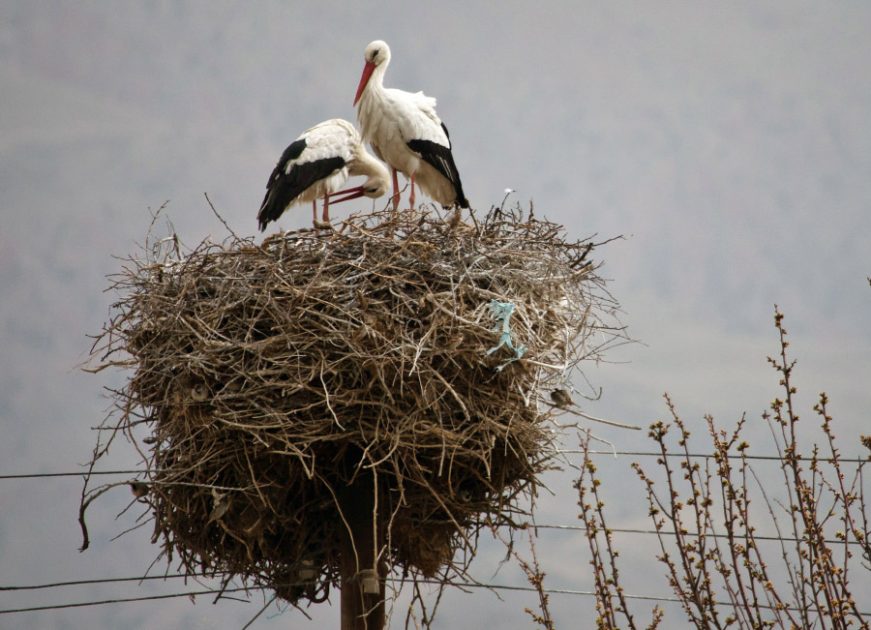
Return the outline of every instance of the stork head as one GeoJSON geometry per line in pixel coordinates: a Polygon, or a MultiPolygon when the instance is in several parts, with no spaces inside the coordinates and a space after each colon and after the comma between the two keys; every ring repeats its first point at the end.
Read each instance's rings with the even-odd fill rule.
{"type": "Polygon", "coordinates": [[[389,62],[391,54],[388,44],[382,40],[376,40],[369,43],[364,50],[364,58],[367,63],[378,65],[389,62]]]}
{"type": "Polygon", "coordinates": [[[362,185],[332,194],[336,197],[329,202],[337,203],[365,196],[373,199],[378,198],[386,194],[390,186],[390,175],[386,167],[381,162],[368,155],[360,144],[358,151],[359,155],[356,165],[351,171],[351,175],[366,175],[367,179],[362,185]]]}
{"type": "Polygon", "coordinates": [[[383,176],[380,174],[370,176],[364,183],[362,187],[364,196],[374,199],[384,196],[387,192],[390,186],[388,176],[383,176]]]}
{"type": "Polygon", "coordinates": [[[386,167],[380,162],[373,159],[371,164],[369,176],[363,185],[364,196],[375,199],[385,195],[390,187],[390,175],[386,167]]]}
{"type": "Polygon", "coordinates": [[[357,104],[371,77],[376,68],[381,67],[385,68],[390,60],[390,49],[386,42],[380,40],[376,40],[368,44],[364,52],[364,57],[365,63],[363,71],[354,100],[354,105],[357,104]]]}

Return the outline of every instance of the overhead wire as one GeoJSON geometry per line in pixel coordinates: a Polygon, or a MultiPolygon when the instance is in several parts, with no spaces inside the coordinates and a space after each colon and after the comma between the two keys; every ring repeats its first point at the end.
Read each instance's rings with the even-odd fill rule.
{"type": "MultiPolygon", "coordinates": [[[[265,590],[265,587],[234,587],[132,597],[128,597],[6,609],[0,609],[0,614],[22,613],[184,597],[265,590]]],[[[219,574],[203,575],[169,574],[163,575],[75,580],[41,584],[0,586],[0,593],[17,591],[40,590],[70,586],[133,582],[185,578],[197,580],[202,579],[216,579],[219,574]]],[[[148,471],[140,469],[121,469],[117,470],[0,474],[0,480],[32,479],[95,476],[140,475],[148,471]]],[[[587,450],[590,455],[646,457],[713,458],[716,454],[702,453],[666,453],[645,451],[587,450]]],[[[536,592],[535,587],[501,584],[491,584],[471,582],[452,582],[451,585],[466,588],[484,588],[494,590],[536,592]]],[[[583,525],[541,524],[531,522],[524,524],[531,529],[541,529],[571,531],[587,531],[583,525]]],[[[615,533],[650,535],[674,535],[671,531],[630,528],[608,528],[615,533]]],[[[677,597],[625,594],[626,599],[672,603],[681,603],[677,597]]],[[[595,596],[595,591],[555,588],[545,588],[544,593],[558,595],[595,596]]],[[[781,455],[726,455],[730,458],[769,461],[783,460],[781,455]]],[[[753,534],[755,540],[800,542],[800,538],[769,536],[753,534]]],[[[870,458],[853,457],[855,458],[839,457],[837,461],[841,463],[866,463],[870,458]]],[[[584,454],[582,449],[560,449],[559,454],[584,454]]],[[[858,541],[826,540],[827,544],[863,544],[858,541]]],[[[728,538],[726,533],[705,533],[707,537],[728,538]]],[[[438,585],[442,583],[435,580],[421,580],[422,583],[438,585]]],[[[832,463],[834,458],[819,458],[815,461],[832,463]]],[[[698,536],[698,533],[688,533],[687,536],[698,536]]],[[[722,602],[717,604],[727,606],[730,602],[722,602]]],[[[862,611],[861,615],[871,615],[862,611]]]]}
{"type": "Polygon", "coordinates": [[[191,591],[175,593],[110,599],[47,605],[33,606],[11,609],[0,609],[0,614],[6,614],[32,612],[85,607],[112,604],[186,597],[194,597],[198,595],[220,594],[244,591],[261,590],[260,588],[255,589],[250,587],[240,587],[225,589],[211,589],[199,591],[191,591]]]}
{"type": "MultiPolygon", "coordinates": [[[[147,473],[146,469],[121,469],[116,470],[61,472],[0,474],[0,480],[61,477],[70,477],[118,475],[135,475],[147,473]]],[[[691,453],[669,452],[618,450],[589,450],[588,454],[599,456],[663,457],[672,458],[710,459],[720,456],[713,453],[691,453]]],[[[727,454],[726,457],[730,459],[745,459],[753,461],[779,461],[784,459],[782,455],[727,454]]],[[[859,464],[871,462],[871,456],[864,457],[838,457],[837,462],[842,463],[848,463],[859,464]]],[[[584,454],[583,449],[557,449],[558,454],[584,454]]],[[[825,463],[833,463],[836,458],[828,457],[817,457],[815,461],[825,463]]],[[[797,456],[800,461],[811,461],[810,457],[797,456]]]]}
{"type": "MultiPolygon", "coordinates": [[[[272,590],[265,587],[255,586],[212,589],[132,597],[126,597],[16,608],[10,609],[0,609],[0,614],[7,614],[56,610],[114,604],[218,594],[272,590]]],[[[478,588],[490,590],[538,593],[538,588],[530,586],[476,582],[453,582],[448,585],[463,588],[478,588]]],[[[542,593],[549,595],[585,596],[590,597],[597,596],[595,591],[549,587],[540,589],[542,593]]],[[[675,596],[653,595],[641,595],[624,593],[623,597],[630,600],[649,601],[680,604],[681,600],[675,596]]],[[[29,588],[39,588],[62,585],[99,583],[109,581],[122,582],[142,580],[142,576],[126,578],[115,578],[99,580],[84,580],[34,586],[29,588]]],[[[444,583],[434,579],[420,579],[421,583],[439,586],[444,583]]],[[[733,606],[731,602],[724,601],[713,603],[718,606],[733,606]]],[[[759,604],[759,608],[772,610],[779,607],[759,604]]],[[[785,606],[786,610],[798,611],[799,607],[785,606]]],[[[871,616],[871,612],[859,611],[860,616],[871,616]]],[[[815,614],[822,612],[817,608],[806,611],[815,614]]],[[[179,574],[169,577],[185,577],[179,574]]],[[[150,576],[156,579],[161,576],[150,576]]],[[[236,600],[246,602],[248,600],[236,600]]]]}

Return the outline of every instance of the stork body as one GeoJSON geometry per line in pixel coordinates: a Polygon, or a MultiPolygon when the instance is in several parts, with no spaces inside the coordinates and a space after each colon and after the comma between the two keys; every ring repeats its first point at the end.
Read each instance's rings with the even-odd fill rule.
{"type": "Polygon", "coordinates": [[[257,216],[260,230],[264,230],[267,224],[278,219],[286,209],[296,204],[307,202],[312,202],[313,220],[316,227],[329,226],[329,205],[363,196],[376,198],[385,194],[389,186],[387,169],[366,151],[353,124],[343,119],[331,119],[320,123],[307,130],[286,148],[267,182],[267,191],[257,216]],[[350,176],[365,175],[367,179],[362,186],[339,191],[350,176]],[[317,220],[317,199],[323,199],[322,223],[317,220]]]}
{"type": "Polygon", "coordinates": [[[436,99],[425,95],[421,92],[414,93],[383,87],[383,79],[390,60],[390,49],[385,42],[378,40],[367,45],[364,55],[365,64],[354,102],[358,109],[358,120],[362,129],[363,140],[370,143],[375,154],[392,168],[393,200],[394,209],[398,208],[399,194],[397,171],[406,175],[410,180],[410,207],[414,207],[416,182],[429,197],[445,206],[457,205],[464,208],[469,206],[463,192],[461,181],[451,150],[451,143],[447,129],[436,113],[436,99]]]}

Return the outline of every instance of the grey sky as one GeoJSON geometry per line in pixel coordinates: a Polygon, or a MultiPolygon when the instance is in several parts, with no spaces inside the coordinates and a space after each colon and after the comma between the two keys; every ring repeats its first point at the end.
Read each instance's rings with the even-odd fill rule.
{"type": "MultiPolygon", "coordinates": [[[[777,348],[771,322],[774,302],[786,311],[806,417],[817,390],[829,391],[846,453],[857,453],[854,436],[869,429],[871,227],[871,6],[865,3],[755,2],[720,4],[607,2],[392,3],[56,2],[12,1],[0,5],[0,372],[0,473],[73,470],[87,459],[107,404],[99,389],[120,382],[121,374],[89,376],[77,371],[112,302],[105,279],[144,238],[152,209],[169,199],[168,214],[185,242],[225,234],[203,200],[205,190],[237,233],[253,234],[265,180],[284,147],[307,127],[329,117],[355,118],[351,103],[368,41],[387,39],[394,55],[385,84],[437,96],[469,200],[479,211],[501,201],[506,186],[517,190],[512,198],[565,225],[572,237],[625,235],[600,251],[631,335],[645,343],[614,351],[615,364],[589,367],[588,377],[605,392],[591,413],[645,423],[664,414],[661,393],[669,390],[690,423],[709,410],[726,423],[746,411],[754,421],[776,393],[776,378],[764,361],[777,348]]],[[[123,490],[93,510],[94,549],[78,555],[78,481],[0,481],[0,585],[140,574],[154,556],[145,529],[110,543],[109,538],[133,524],[129,517],[112,520],[129,500],[123,490]]],[[[257,608],[202,599],[126,605],[0,618],[1,627],[239,627],[257,608]]],[[[478,592],[452,595],[441,611],[441,627],[473,627],[479,618],[510,627],[530,627],[521,609],[533,602],[478,592]]],[[[558,534],[543,545],[545,569],[558,586],[589,589],[585,550],[578,535],[558,534]]],[[[105,597],[120,591],[97,588],[0,596],[0,608],[105,597]]],[[[551,521],[572,522],[575,510],[569,475],[552,480],[557,497],[543,506],[551,521]]],[[[294,611],[255,626],[312,628],[337,620],[337,610],[320,608],[311,623],[294,611]]],[[[591,612],[589,598],[555,598],[560,628],[591,612]]],[[[615,521],[644,524],[644,507],[614,496],[615,521]]],[[[614,430],[596,430],[622,447],[644,447],[644,438],[614,430]]],[[[497,569],[500,550],[487,548],[478,562],[485,580],[497,569]]],[[[304,226],[311,219],[304,208],[281,219],[284,229],[304,226]]],[[[627,460],[612,466],[616,489],[630,481],[627,460]]],[[[134,463],[120,446],[112,463],[134,463]]],[[[516,579],[505,569],[493,581],[516,579]]]]}

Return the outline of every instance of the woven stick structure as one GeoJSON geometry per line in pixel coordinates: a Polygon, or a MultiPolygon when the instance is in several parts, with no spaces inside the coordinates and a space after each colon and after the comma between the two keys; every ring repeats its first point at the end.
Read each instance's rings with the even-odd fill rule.
{"type": "MultiPolygon", "coordinates": [[[[191,573],[218,573],[270,588],[292,604],[323,600],[339,580],[342,543],[352,525],[344,507],[365,493],[372,506],[379,539],[378,560],[408,578],[463,575],[482,528],[513,525],[535,494],[539,475],[554,464],[559,433],[548,393],[564,386],[580,361],[600,359],[603,349],[623,336],[614,314],[616,308],[596,270],[593,242],[566,242],[562,226],[526,215],[519,207],[460,222],[460,217],[429,209],[402,212],[380,211],[350,217],[334,231],[299,230],[269,237],[260,244],[233,236],[221,244],[204,242],[187,253],[175,245],[146,260],[130,258],[112,285],[120,297],[92,352],[93,369],[124,368],[130,377],[114,395],[118,411],[104,430],[125,434],[140,452],[148,472],[133,488],[153,521],[153,537],[167,557],[191,573]]],[[[83,493],[83,508],[101,489],[83,493]]]]}

